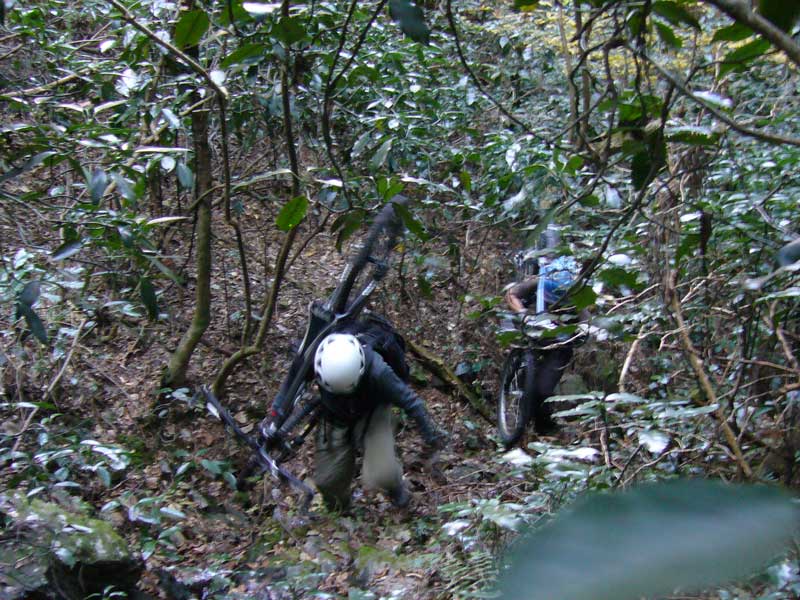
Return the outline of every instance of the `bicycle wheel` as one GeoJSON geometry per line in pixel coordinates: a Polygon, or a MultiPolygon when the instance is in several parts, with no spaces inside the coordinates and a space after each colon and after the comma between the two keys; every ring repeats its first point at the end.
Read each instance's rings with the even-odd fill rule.
{"type": "Polygon", "coordinates": [[[395,205],[404,205],[408,202],[407,198],[398,195],[385,205],[373,222],[363,241],[349,259],[347,266],[339,283],[329,300],[329,305],[335,314],[342,313],[368,286],[373,285],[382,277],[380,270],[385,271],[389,266],[389,257],[403,229],[402,220],[395,209],[395,205]]]}
{"type": "Polygon", "coordinates": [[[497,424],[500,438],[507,449],[516,444],[522,436],[531,416],[530,395],[529,390],[533,389],[535,365],[533,353],[529,350],[513,349],[507,358],[503,368],[498,405],[497,424]]]}

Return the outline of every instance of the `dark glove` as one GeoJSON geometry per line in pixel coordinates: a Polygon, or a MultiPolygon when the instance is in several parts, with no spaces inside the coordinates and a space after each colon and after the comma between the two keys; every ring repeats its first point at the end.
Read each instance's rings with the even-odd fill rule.
{"type": "Polygon", "coordinates": [[[442,430],[438,430],[426,440],[425,446],[421,453],[421,457],[424,470],[432,474],[436,480],[442,483],[446,481],[446,478],[440,467],[440,453],[448,444],[449,438],[448,434],[442,430]]]}
{"type": "Polygon", "coordinates": [[[449,439],[449,435],[444,430],[436,429],[425,441],[425,447],[423,451],[424,455],[428,456],[436,454],[447,446],[449,439]]]}
{"type": "Polygon", "coordinates": [[[450,438],[445,431],[438,429],[425,440],[425,446],[422,450],[422,459],[427,463],[438,461],[440,452],[446,447],[450,438]]]}

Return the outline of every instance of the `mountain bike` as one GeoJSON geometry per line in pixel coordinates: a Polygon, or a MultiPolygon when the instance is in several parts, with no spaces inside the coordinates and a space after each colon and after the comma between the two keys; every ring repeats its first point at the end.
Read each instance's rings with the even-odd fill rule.
{"type": "Polygon", "coordinates": [[[550,417],[542,404],[546,398],[537,397],[537,389],[541,386],[554,388],[561,374],[548,370],[550,361],[558,353],[568,363],[575,345],[582,343],[584,336],[575,323],[577,316],[570,307],[558,307],[578,272],[577,263],[569,257],[561,257],[541,263],[541,256],[558,245],[557,237],[545,234],[538,248],[518,253],[514,260],[519,280],[526,279],[538,272],[535,303],[531,303],[528,313],[504,313],[503,318],[503,329],[516,332],[515,341],[503,365],[497,408],[497,424],[499,437],[506,448],[510,448],[520,440],[532,418],[550,417]]]}
{"type": "Polygon", "coordinates": [[[302,508],[307,509],[314,495],[313,489],[280,465],[293,455],[316,425],[319,415],[319,399],[308,390],[313,380],[313,361],[318,346],[327,335],[358,318],[371,295],[389,271],[392,252],[403,232],[403,223],[400,212],[396,207],[407,207],[408,199],[399,195],[392,198],[377,215],[360,245],[355,245],[336,287],[327,299],[310,302],[306,330],[296,354],[264,420],[259,424],[257,438],[246,434],[228,411],[207,387],[202,388],[209,410],[254,451],[253,455],[239,477],[239,486],[244,486],[247,480],[268,472],[282,483],[287,483],[303,494],[302,508]]]}
{"type": "Polygon", "coordinates": [[[539,405],[545,399],[536,397],[537,378],[545,376],[553,379],[552,373],[542,373],[542,364],[546,353],[560,352],[566,353],[583,342],[583,335],[580,331],[568,335],[560,334],[555,337],[546,337],[555,329],[571,329],[572,325],[557,324],[542,315],[514,315],[508,318],[519,333],[519,341],[511,348],[503,366],[497,408],[497,424],[499,437],[506,448],[510,448],[519,441],[537,411],[545,415],[545,408],[539,405]]]}

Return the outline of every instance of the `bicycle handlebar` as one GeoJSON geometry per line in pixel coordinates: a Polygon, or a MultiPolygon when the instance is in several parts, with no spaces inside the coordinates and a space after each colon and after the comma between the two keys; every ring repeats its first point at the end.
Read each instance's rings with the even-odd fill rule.
{"type": "Polygon", "coordinates": [[[315,492],[309,485],[302,481],[280,466],[277,460],[272,457],[265,446],[259,443],[252,437],[243,431],[230,413],[219,401],[207,386],[203,385],[201,390],[206,399],[209,411],[222,421],[239,438],[254,451],[263,469],[282,482],[292,486],[303,494],[303,500],[301,504],[301,511],[306,512],[313,498],[315,492]]]}

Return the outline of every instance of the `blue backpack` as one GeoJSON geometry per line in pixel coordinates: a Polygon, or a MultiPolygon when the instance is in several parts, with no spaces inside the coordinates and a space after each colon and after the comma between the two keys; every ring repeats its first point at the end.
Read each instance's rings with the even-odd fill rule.
{"type": "Polygon", "coordinates": [[[545,312],[548,308],[561,299],[574,282],[580,270],[578,263],[570,256],[561,256],[545,262],[540,260],[539,273],[539,278],[536,297],[536,313],[545,312]]]}

